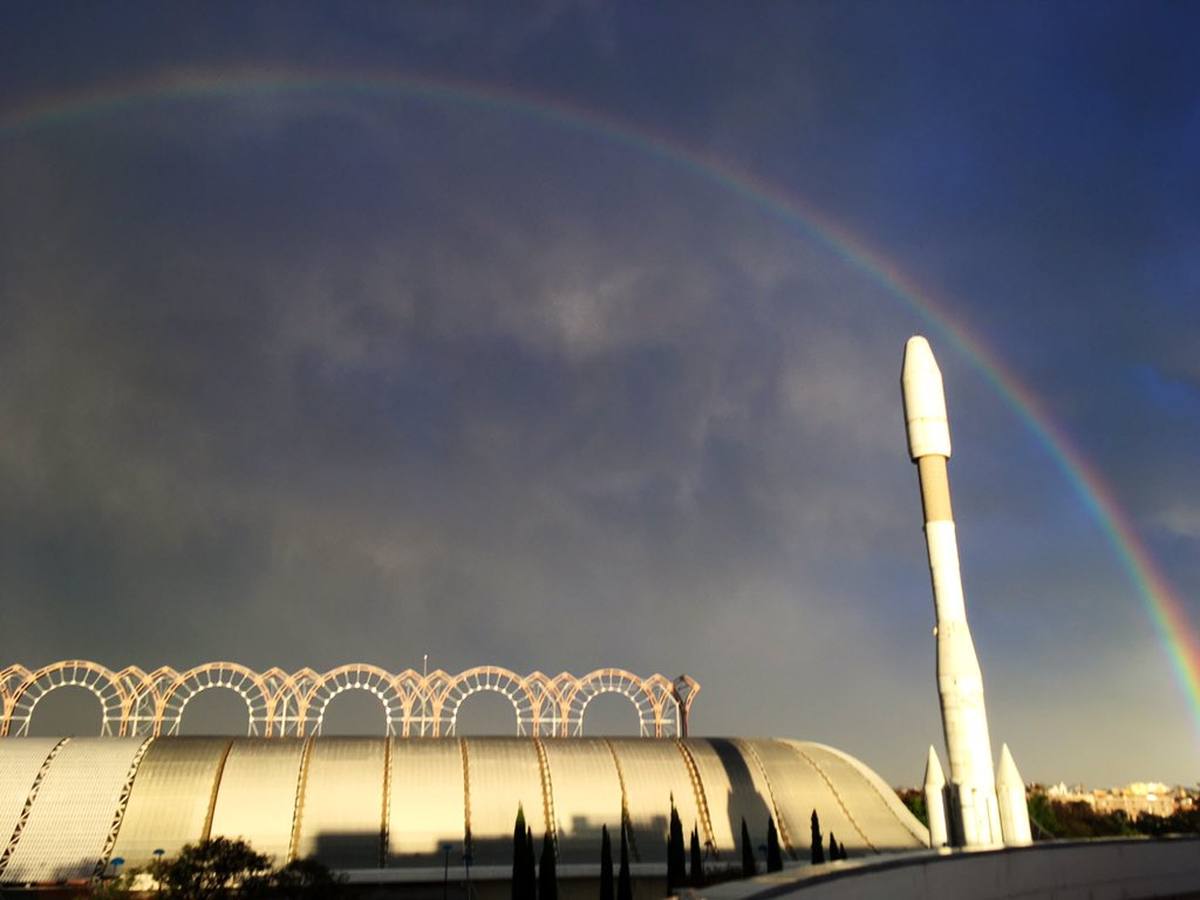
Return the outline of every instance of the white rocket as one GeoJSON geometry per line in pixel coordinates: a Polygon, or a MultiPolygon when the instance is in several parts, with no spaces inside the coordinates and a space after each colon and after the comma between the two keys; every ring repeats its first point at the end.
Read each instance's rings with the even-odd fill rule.
{"type": "Polygon", "coordinates": [[[937,678],[950,772],[945,801],[949,843],[977,847],[1002,843],[1001,828],[981,672],[967,623],[947,471],[951,448],[941,373],[925,337],[913,336],[906,344],[902,373],[902,387],[910,456],[918,467],[936,617],[937,678]]]}
{"type": "Polygon", "coordinates": [[[1025,785],[1017,769],[1007,744],[1003,743],[996,781],[1002,828],[1005,844],[1011,846],[1020,846],[1032,843],[1031,828],[1029,819],[1025,785]]]}
{"type": "Polygon", "coordinates": [[[930,836],[929,843],[931,848],[941,848],[949,843],[945,805],[945,778],[935,748],[931,746],[928,755],[923,787],[930,836]]]}

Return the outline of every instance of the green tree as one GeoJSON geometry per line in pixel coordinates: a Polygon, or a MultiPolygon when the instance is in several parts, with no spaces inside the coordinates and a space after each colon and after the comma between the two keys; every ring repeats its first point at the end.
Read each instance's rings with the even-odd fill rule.
{"type": "Polygon", "coordinates": [[[255,852],[247,842],[220,837],[184,847],[176,858],[156,860],[143,870],[132,870],[98,885],[91,893],[92,900],[125,900],[134,895],[133,886],[142,871],[157,882],[155,897],[164,900],[212,900],[236,895],[247,900],[278,898],[282,900],[334,900],[344,894],[344,877],[335,876],[323,863],[311,858],[294,860],[281,868],[271,869],[269,858],[255,852]]]}
{"type": "Polygon", "coordinates": [[[291,900],[332,900],[343,894],[343,882],[332,873],[325,865],[314,859],[308,858],[292,861],[283,867],[262,875],[252,876],[244,883],[241,893],[247,898],[287,898],[291,900]]]}
{"type": "Polygon", "coordinates": [[[838,846],[833,832],[831,831],[829,835],[829,842],[828,857],[829,861],[835,861],[839,859],[838,852],[838,846]]]}
{"type": "Polygon", "coordinates": [[[812,812],[810,821],[811,831],[811,849],[810,853],[811,863],[815,865],[825,863],[825,858],[823,840],[818,815],[815,809],[812,812]]]}
{"type": "Polygon", "coordinates": [[[757,866],[753,847],[746,822],[743,816],[741,823],[741,841],[742,871],[743,877],[751,877],[757,874],[757,866]]]}
{"type": "Polygon", "coordinates": [[[254,851],[244,840],[217,837],[194,844],[185,845],[176,858],[169,860],[157,860],[148,867],[148,871],[161,888],[162,897],[172,900],[216,900],[226,897],[247,882],[256,887],[271,870],[269,857],[254,851]]]}
{"type": "Polygon", "coordinates": [[[615,900],[614,893],[613,861],[610,835],[605,824],[602,828],[601,863],[600,888],[600,900],[615,900]]]}
{"type": "Polygon", "coordinates": [[[897,790],[897,795],[908,809],[922,824],[928,827],[928,816],[925,797],[923,790],[907,788],[897,790]]]}
{"type": "Polygon", "coordinates": [[[686,885],[686,860],[682,824],[673,800],[673,795],[671,799],[668,842],[667,878],[668,882],[668,892],[672,893],[678,888],[686,885]]]}
{"type": "Polygon", "coordinates": [[[768,818],[767,841],[767,872],[781,871],[783,867],[782,855],[777,830],[772,816],[768,818]]]}
{"type": "Polygon", "coordinates": [[[554,838],[548,830],[544,835],[543,844],[540,859],[538,879],[538,890],[541,900],[558,900],[558,891],[556,867],[556,850],[554,838]]]}
{"type": "Polygon", "coordinates": [[[111,878],[106,878],[93,884],[89,894],[90,900],[128,900],[132,893],[134,883],[141,872],[137,869],[133,869],[111,878]]]}
{"type": "Polygon", "coordinates": [[[1027,806],[1035,839],[1058,837],[1062,835],[1062,826],[1058,821],[1054,809],[1055,804],[1042,791],[1034,791],[1029,794],[1027,806]]]}
{"type": "Polygon", "coordinates": [[[617,900],[633,900],[632,885],[629,864],[629,853],[626,824],[623,820],[621,830],[620,863],[617,890],[617,900]]]}
{"type": "Polygon", "coordinates": [[[690,840],[690,884],[694,887],[703,887],[704,880],[703,861],[697,827],[694,827],[690,840]]]}

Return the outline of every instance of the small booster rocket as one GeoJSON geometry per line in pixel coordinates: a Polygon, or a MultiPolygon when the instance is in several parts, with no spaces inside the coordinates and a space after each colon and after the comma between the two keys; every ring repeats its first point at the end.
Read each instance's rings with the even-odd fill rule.
{"type": "Polygon", "coordinates": [[[914,335],[906,344],[902,373],[902,384],[909,453],[918,470],[924,513],[924,524],[936,616],[937,680],[950,769],[945,806],[950,844],[960,846],[980,846],[1001,844],[1002,835],[981,672],[966,617],[947,471],[951,448],[942,377],[926,338],[914,335]]]}

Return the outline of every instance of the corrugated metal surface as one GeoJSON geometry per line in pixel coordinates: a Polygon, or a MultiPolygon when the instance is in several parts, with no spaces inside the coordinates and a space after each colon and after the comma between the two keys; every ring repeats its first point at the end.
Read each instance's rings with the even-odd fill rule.
{"type": "Polygon", "coordinates": [[[60,739],[56,738],[25,738],[7,737],[0,740],[0,852],[6,846],[16,826],[37,773],[50,752],[60,739]]]}
{"type": "Polygon", "coordinates": [[[849,849],[864,849],[866,844],[841,809],[833,792],[815,768],[804,761],[798,749],[778,740],[760,740],[751,742],[763,764],[782,814],[787,821],[796,847],[803,859],[810,845],[810,819],[812,811],[816,810],[826,846],[830,830],[835,833],[837,840],[849,849]]]}
{"type": "Polygon", "coordinates": [[[90,877],[102,853],[116,814],[119,799],[135,756],[145,739],[139,738],[75,738],[65,744],[49,767],[18,844],[2,876],[5,883],[52,881],[90,877]]]}
{"type": "Polygon", "coordinates": [[[621,819],[621,789],[616,768],[606,744],[600,739],[574,738],[542,739],[550,771],[554,798],[554,811],[559,842],[559,860],[568,863],[596,863],[599,859],[601,825],[607,825],[615,846],[619,846],[619,830],[621,819]]]}
{"type": "MultiPolygon", "coordinates": [[[[684,742],[692,755],[705,790],[716,849],[723,856],[734,858],[740,853],[741,823],[744,817],[750,833],[752,846],[757,847],[766,842],[767,822],[773,814],[765,782],[751,760],[747,760],[736,743],[726,739],[691,739],[684,742]]],[[[705,839],[701,829],[701,843],[705,839]]]]}
{"type": "Polygon", "coordinates": [[[248,738],[235,741],[226,760],[213,817],[211,835],[245,839],[259,852],[273,856],[280,864],[288,858],[300,767],[305,743],[302,739],[280,738],[248,738]]]}
{"type": "Polygon", "coordinates": [[[639,857],[644,862],[665,860],[672,796],[686,834],[700,821],[692,784],[684,760],[673,740],[651,741],[634,738],[612,738],[611,742],[623,771],[631,823],[636,838],[639,857]]]}
{"type": "Polygon", "coordinates": [[[460,849],[464,839],[464,786],[460,746],[458,739],[420,738],[397,738],[392,741],[392,771],[389,804],[389,865],[435,865],[443,861],[439,846],[445,841],[460,849]]]}
{"type": "Polygon", "coordinates": [[[297,857],[315,856],[331,868],[372,868],[380,865],[383,812],[384,767],[387,742],[381,738],[331,737],[316,741],[310,755],[303,799],[297,857]]]}
{"type": "Polygon", "coordinates": [[[184,844],[201,840],[223,757],[231,742],[230,738],[165,737],[154,740],[140,763],[112,856],[126,859],[126,866],[141,866],[154,859],[154,849],[163,849],[167,857],[175,856],[184,844]]]}
{"type": "Polygon", "coordinates": [[[541,841],[546,829],[539,762],[536,747],[530,738],[502,738],[491,737],[484,739],[467,739],[469,766],[470,824],[474,865],[511,864],[513,828],[518,805],[523,806],[528,826],[532,828],[537,849],[540,854],[541,841]]]}
{"type": "MultiPolygon", "coordinates": [[[[919,842],[910,827],[906,827],[902,818],[912,819],[907,810],[901,811],[902,807],[894,791],[886,787],[873,784],[858,767],[840,753],[816,744],[787,741],[808,755],[835,785],[839,795],[860,829],[868,835],[875,846],[880,849],[914,848],[927,845],[927,840],[919,842]]],[[[913,823],[919,831],[920,823],[913,823]]]]}
{"type": "MultiPolygon", "coordinates": [[[[139,767],[112,854],[138,866],[158,847],[173,855],[183,843],[200,839],[225,747],[230,746],[212,809],[212,834],[245,838],[258,850],[286,860],[292,836],[304,741],[292,739],[160,738],[151,743],[139,767]]],[[[865,846],[846,810],[880,850],[921,846],[919,826],[874,772],[837,750],[814,744],[770,740],[694,739],[685,742],[702,783],[716,846],[723,857],[737,856],[741,819],[745,816],[755,847],[763,842],[774,795],[800,857],[808,856],[809,814],[816,807],[826,839],[831,829],[851,849],[865,846]]],[[[640,860],[663,863],[671,794],[687,833],[700,818],[689,770],[674,739],[542,739],[562,862],[597,862],[603,823],[618,841],[622,791],[613,754],[620,762],[640,860]]],[[[140,739],[76,739],[67,742],[51,763],[3,881],[49,881],[89,876],[103,850],[140,739]]],[[[305,778],[298,834],[298,855],[315,854],[336,868],[372,868],[379,864],[387,741],[369,738],[322,738],[313,742],[305,778]]],[[[459,865],[464,842],[464,780],[460,739],[392,739],[390,791],[387,797],[388,866],[440,866],[442,843],[452,844],[451,862],[459,865]]],[[[511,831],[518,802],[540,842],[545,827],[541,772],[536,744],[528,738],[472,738],[465,741],[470,765],[470,807],[475,864],[509,864],[511,831]]],[[[0,841],[10,836],[40,766],[57,741],[53,739],[0,739],[0,841]]]]}

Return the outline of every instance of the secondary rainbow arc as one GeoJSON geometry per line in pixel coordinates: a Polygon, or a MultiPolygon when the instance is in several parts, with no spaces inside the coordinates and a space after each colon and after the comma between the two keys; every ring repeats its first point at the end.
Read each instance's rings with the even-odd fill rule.
{"type": "Polygon", "coordinates": [[[1131,581],[1185,695],[1198,738],[1200,734],[1200,639],[1182,600],[1158,565],[1109,485],[1029,389],[968,328],[869,244],[778,186],[709,153],[642,126],[554,98],[483,83],[372,70],[330,72],[274,67],[159,72],[136,80],[106,83],[94,88],[46,96],[0,116],[0,138],[154,102],[337,91],[371,95],[399,95],[420,100],[499,109],[592,135],[671,163],[728,190],[797,228],[886,289],[964,355],[979,371],[1043,445],[1102,530],[1131,581]]]}

